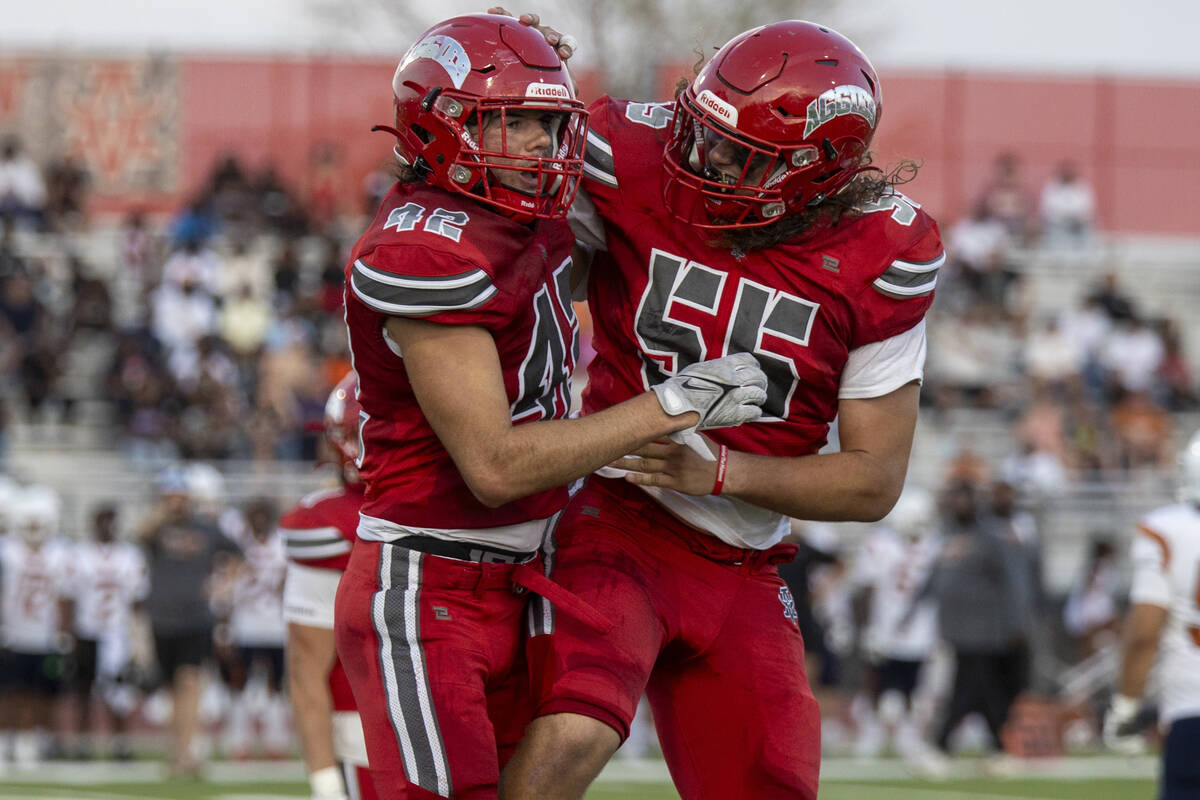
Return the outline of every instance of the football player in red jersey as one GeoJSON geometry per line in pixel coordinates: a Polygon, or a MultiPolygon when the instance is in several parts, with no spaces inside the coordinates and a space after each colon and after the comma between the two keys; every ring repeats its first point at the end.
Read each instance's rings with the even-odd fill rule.
{"type": "Polygon", "coordinates": [[[284,590],[284,618],[288,625],[286,657],[289,696],[312,790],[312,800],[374,800],[377,796],[367,771],[366,749],[360,720],[344,670],[336,656],[334,630],[334,600],[338,582],[349,561],[364,490],[356,467],[360,406],[354,395],[356,378],[351,371],[333,388],[325,407],[325,433],[331,459],[339,466],[339,486],[310,494],[279,519],[278,528],[286,546],[289,563],[284,590]]]}
{"type": "Polygon", "coordinates": [[[758,417],[767,379],[748,353],[700,363],[612,408],[569,421],[569,382],[577,351],[577,326],[568,291],[573,235],[564,217],[580,179],[587,115],[558,56],[540,34],[507,17],[473,14],[431,27],[408,51],[394,75],[396,152],[402,172],[346,264],[346,319],[362,411],[358,467],[366,485],[356,543],[335,597],[336,646],[360,708],[372,775],[380,797],[495,798],[500,767],[524,728],[522,595],[514,586],[559,598],[593,629],[606,630],[612,624],[548,582],[536,561],[544,532],[567,503],[566,483],[656,439],[688,429],[738,424],[758,417]]]}
{"type": "Polygon", "coordinates": [[[870,62],[851,42],[825,26],[786,20],[747,31],[726,44],[673,103],[639,103],[603,97],[591,105],[583,189],[570,214],[579,239],[596,249],[588,286],[596,352],[584,397],[584,411],[611,406],[706,358],[742,351],[753,353],[770,379],[761,421],[711,435],[712,461],[676,444],[652,444],[616,465],[626,469],[592,477],[572,499],[552,538],[552,577],[615,623],[607,637],[547,608],[528,648],[538,714],[504,776],[503,795],[524,800],[579,798],[626,735],[640,695],[647,692],[671,776],[683,798],[815,798],[820,757],[819,712],[803,671],[803,651],[794,605],[774,566],[794,552],[781,542],[791,517],[816,520],[878,520],[892,507],[903,485],[915,425],[925,349],[924,319],[944,256],[936,224],[885,175],[869,169],[868,149],[881,115],[880,83],[870,62]],[[841,452],[818,456],[835,416],[839,421],[841,452]]]}

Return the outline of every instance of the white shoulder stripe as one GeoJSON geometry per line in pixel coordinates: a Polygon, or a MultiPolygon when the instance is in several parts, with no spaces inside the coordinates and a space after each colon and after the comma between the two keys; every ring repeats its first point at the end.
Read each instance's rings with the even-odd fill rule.
{"type": "Polygon", "coordinates": [[[914,286],[902,286],[885,281],[881,278],[875,280],[873,285],[878,291],[891,296],[905,298],[926,295],[933,291],[937,282],[936,276],[930,281],[914,286]]]}
{"type": "Polygon", "coordinates": [[[947,257],[944,250],[938,257],[930,261],[924,262],[912,262],[901,260],[897,260],[893,261],[890,267],[902,271],[914,273],[924,273],[936,271],[945,263],[947,257]]]}
{"type": "Polygon", "coordinates": [[[602,137],[594,131],[589,129],[587,136],[587,143],[598,148],[600,150],[610,156],[612,156],[612,152],[611,145],[602,137]]]}
{"type": "Polygon", "coordinates": [[[588,177],[615,188],[618,187],[618,182],[615,176],[599,169],[588,162],[584,162],[583,173],[588,177]]]}
{"type": "Polygon", "coordinates": [[[327,527],[321,527],[305,529],[299,529],[279,528],[279,533],[284,540],[289,541],[327,540],[331,538],[342,538],[341,531],[335,527],[329,526],[327,527]]]}
{"type": "Polygon", "coordinates": [[[287,546],[286,550],[288,558],[298,561],[308,561],[333,557],[349,553],[352,549],[352,543],[344,540],[321,545],[298,547],[287,546]]]}

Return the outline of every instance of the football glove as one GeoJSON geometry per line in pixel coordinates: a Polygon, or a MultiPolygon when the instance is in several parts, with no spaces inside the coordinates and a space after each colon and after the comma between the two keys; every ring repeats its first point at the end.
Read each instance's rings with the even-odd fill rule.
{"type": "Polygon", "coordinates": [[[698,440],[695,431],[734,426],[759,419],[763,415],[760,407],[766,399],[767,378],[754,357],[746,352],[689,365],[682,369],[679,373],[652,387],[664,411],[673,417],[693,410],[701,416],[699,422],[690,428],[671,434],[672,440],[682,443],[690,443],[688,438],[698,440]]]}

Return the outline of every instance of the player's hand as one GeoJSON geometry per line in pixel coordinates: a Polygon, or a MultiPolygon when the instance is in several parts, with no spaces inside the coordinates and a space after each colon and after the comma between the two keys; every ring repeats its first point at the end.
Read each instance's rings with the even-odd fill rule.
{"type": "MultiPolygon", "coordinates": [[[[766,399],[767,378],[754,357],[746,352],[689,365],[682,369],[679,373],[652,387],[663,410],[671,417],[695,411],[699,416],[699,421],[687,430],[692,431],[734,426],[760,419],[762,412],[760,407],[766,399]]],[[[672,434],[673,441],[682,442],[681,438],[672,434]]]]}
{"type": "MultiPolygon", "coordinates": [[[[536,28],[555,49],[559,56],[564,62],[568,61],[578,48],[578,42],[574,36],[563,34],[550,26],[540,24],[539,15],[532,13],[523,13],[516,17],[522,24],[536,28]]],[[[514,15],[502,7],[495,6],[488,8],[487,13],[513,17],[514,15]]]]}
{"type": "MultiPolygon", "coordinates": [[[[696,496],[708,495],[712,492],[718,467],[714,457],[705,458],[692,447],[671,442],[659,442],[651,443],[609,465],[626,471],[625,480],[636,485],[661,487],[696,496]]],[[[716,446],[707,438],[696,433],[696,439],[715,452],[716,446]]]]}
{"type": "Polygon", "coordinates": [[[1108,749],[1124,755],[1138,755],[1146,751],[1146,742],[1141,733],[1140,715],[1141,705],[1139,700],[1118,694],[1114,695],[1104,718],[1102,733],[1103,742],[1108,749]]]}

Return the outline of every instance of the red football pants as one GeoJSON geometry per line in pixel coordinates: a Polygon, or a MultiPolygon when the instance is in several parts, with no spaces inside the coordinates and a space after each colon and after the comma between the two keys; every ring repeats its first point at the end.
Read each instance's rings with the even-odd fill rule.
{"type": "Polygon", "coordinates": [[[528,645],[537,715],[577,713],[603,721],[625,738],[640,696],[646,692],[671,776],[684,800],[776,800],[816,797],[820,755],[820,714],[804,673],[804,651],[792,599],[773,564],[794,556],[795,547],[787,544],[765,552],[734,548],[677,520],[647,494],[626,482],[592,477],[568,506],[545,553],[553,579],[615,623],[604,636],[569,616],[544,609],[535,615],[549,635],[534,636],[528,645]]]}
{"type": "Polygon", "coordinates": [[[338,654],[348,676],[362,720],[372,777],[381,800],[441,797],[475,800],[496,799],[499,771],[515,747],[530,716],[522,650],[525,596],[513,594],[512,565],[461,561],[429,555],[393,545],[358,540],[339,586],[334,610],[338,654]]]}

